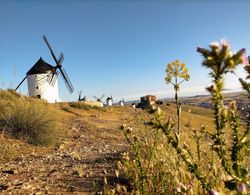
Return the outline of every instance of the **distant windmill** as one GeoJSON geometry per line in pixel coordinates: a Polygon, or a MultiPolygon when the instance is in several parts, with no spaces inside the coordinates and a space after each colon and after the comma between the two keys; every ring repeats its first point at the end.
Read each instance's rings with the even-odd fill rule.
{"type": "Polygon", "coordinates": [[[86,96],[82,97],[84,98],[81,97],[82,93],[82,89],[81,91],[78,91],[78,97],[79,95],[78,100],[79,102],[84,101],[86,101],[86,96]]]}
{"type": "Polygon", "coordinates": [[[97,100],[95,101],[99,102],[101,107],[103,107],[103,104],[102,100],[104,96],[104,94],[100,97],[99,98],[94,95],[92,96],[97,100]]]}
{"type": "Polygon", "coordinates": [[[93,96],[96,100],[97,101],[102,103],[102,99],[103,99],[105,95],[104,94],[100,97],[99,98],[94,95],[93,96]]]}
{"type": "Polygon", "coordinates": [[[106,99],[106,102],[107,106],[112,106],[113,102],[113,98],[112,95],[106,99]]]}
{"type": "Polygon", "coordinates": [[[125,99],[121,99],[119,102],[120,107],[121,106],[124,106],[125,101],[123,100],[125,99]]]}
{"type": "Polygon", "coordinates": [[[19,88],[27,77],[28,85],[29,96],[34,96],[42,99],[46,99],[47,101],[52,103],[55,102],[60,101],[58,93],[58,74],[60,73],[70,94],[74,91],[74,90],[73,86],[66,72],[62,67],[62,63],[64,59],[64,55],[61,53],[58,59],[56,57],[45,35],[44,34],[43,38],[50,51],[51,54],[57,66],[53,66],[47,63],[40,57],[40,58],[26,74],[24,78],[15,89],[16,90],[19,88]]]}

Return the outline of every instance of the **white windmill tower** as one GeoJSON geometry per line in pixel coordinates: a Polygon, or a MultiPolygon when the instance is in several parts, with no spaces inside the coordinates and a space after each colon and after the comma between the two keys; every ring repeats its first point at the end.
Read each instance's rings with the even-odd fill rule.
{"type": "Polygon", "coordinates": [[[113,99],[112,94],[110,98],[109,96],[106,100],[107,107],[108,106],[112,106],[113,102],[113,99]]]}
{"type": "Polygon", "coordinates": [[[123,100],[125,99],[121,99],[119,102],[119,106],[124,106],[125,101],[123,100]]]}
{"type": "Polygon", "coordinates": [[[45,35],[43,38],[48,47],[50,51],[52,56],[56,63],[56,67],[46,63],[41,57],[26,74],[26,75],[16,88],[15,91],[19,88],[27,77],[28,85],[29,96],[34,96],[39,98],[44,99],[51,103],[57,102],[60,101],[58,90],[58,73],[60,73],[70,93],[72,93],[74,90],[73,86],[65,71],[62,67],[62,62],[64,59],[64,55],[61,53],[58,59],[56,57],[45,35]]]}

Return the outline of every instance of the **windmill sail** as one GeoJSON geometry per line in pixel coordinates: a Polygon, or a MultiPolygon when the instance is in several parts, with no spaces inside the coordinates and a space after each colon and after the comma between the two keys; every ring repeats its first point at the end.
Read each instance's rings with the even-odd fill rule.
{"type": "Polygon", "coordinates": [[[64,69],[60,67],[59,68],[59,69],[65,84],[67,88],[70,93],[73,93],[74,89],[74,88],[65,70],[66,69],[64,69]]]}
{"type": "Polygon", "coordinates": [[[21,85],[27,77],[26,75],[23,79],[18,85],[15,90],[16,92],[17,90],[21,85]]]}
{"type": "Polygon", "coordinates": [[[105,95],[103,94],[100,98],[101,101],[105,95]]]}
{"type": "Polygon", "coordinates": [[[50,84],[53,85],[55,84],[55,75],[57,75],[56,72],[57,74],[57,69],[59,69],[59,73],[60,73],[67,88],[70,93],[73,93],[74,89],[74,88],[65,70],[63,68],[62,70],[62,65],[61,65],[64,59],[64,57],[63,53],[61,53],[58,59],[56,57],[50,45],[46,36],[44,34],[43,38],[50,51],[53,58],[56,63],[56,66],[55,66],[53,71],[52,72],[51,81],[50,79],[50,84]]]}
{"type": "MultiPolygon", "coordinates": [[[[56,75],[57,70],[56,70],[58,66],[57,65],[51,73],[48,81],[52,87],[53,86],[55,85],[55,82],[57,78],[57,73],[56,75]]],[[[58,64],[60,64],[60,67],[62,62],[63,62],[64,58],[64,56],[62,52],[61,53],[58,59],[58,64]]]]}
{"type": "Polygon", "coordinates": [[[48,41],[46,36],[44,34],[43,38],[51,53],[51,54],[57,65],[59,65],[56,57],[48,41]]]}

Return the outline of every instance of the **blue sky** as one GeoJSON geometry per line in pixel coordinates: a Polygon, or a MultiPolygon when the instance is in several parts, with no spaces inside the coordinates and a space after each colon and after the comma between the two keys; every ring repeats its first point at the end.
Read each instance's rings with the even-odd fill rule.
{"type": "MultiPolygon", "coordinates": [[[[65,56],[63,64],[75,88],[75,92],[70,95],[64,85],[63,81],[59,79],[60,97],[65,101],[77,100],[77,90],[83,90],[83,94],[91,99],[93,95],[99,96],[112,94],[115,100],[122,98],[126,100],[139,99],[140,96],[147,94],[155,94],[160,98],[173,96],[173,87],[164,83],[166,65],[170,62],[179,59],[186,64],[190,71],[191,77],[190,81],[182,84],[181,96],[201,94],[205,93],[204,88],[209,84],[211,79],[207,76],[208,70],[201,66],[202,57],[195,51],[198,45],[206,47],[213,41],[219,41],[223,38],[230,41],[233,50],[238,50],[245,47],[249,56],[250,36],[250,1],[244,0],[185,0],[168,0],[164,1],[120,0],[100,0],[86,1],[74,0],[70,1],[64,0],[34,0],[0,0],[0,88],[7,88],[12,84],[13,89],[19,83],[33,64],[41,57],[50,64],[55,64],[42,38],[45,33],[58,57],[62,50],[65,56]]],[[[236,76],[230,75],[227,79],[228,83],[225,87],[232,90],[240,90],[236,76]]],[[[19,88],[22,93],[27,94],[27,81],[19,88]]],[[[240,76],[244,76],[242,67],[236,72],[240,76]]]]}

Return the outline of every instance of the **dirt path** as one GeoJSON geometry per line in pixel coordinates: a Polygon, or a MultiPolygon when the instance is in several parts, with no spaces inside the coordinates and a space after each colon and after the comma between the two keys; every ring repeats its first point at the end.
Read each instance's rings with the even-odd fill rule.
{"type": "Polygon", "coordinates": [[[61,145],[44,153],[39,154],[35,152],[28,155],[18,157],[14,161],[0,165],[0,193],[3,194],[11,193],[20,194],[28,193],[43,194],[55,194],[55,192],[76,192],[95,193],[101,191],[103,186],[104,177],[106,177],[112,182],[115,178],[116,162],[119,158],[121,153],[126,150],[126,144],[120,131],[109,123],[105,122],[104,127],[96,127],[81,118],[75,118],[70,124],[69,135],[61,140],[61,145]]]}

